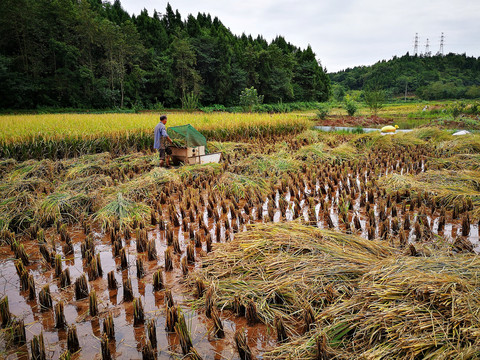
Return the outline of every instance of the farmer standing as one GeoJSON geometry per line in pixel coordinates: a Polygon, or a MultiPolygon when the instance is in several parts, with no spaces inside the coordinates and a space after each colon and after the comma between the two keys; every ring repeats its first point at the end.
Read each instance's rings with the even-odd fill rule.
{"type": "Polygon", "coordinates": [[[169,167],[168,161],[168,157],[166,158],[166,138],[171,144],[172,142],[171,138],[168,135],[165,126],[167,122],[167,116],[165,115],[160,116],[160,122],[156,126],[154,130],[154,149],[158,149],[160,162],[160,166],[166,165],[164,166],[169,167]]]}

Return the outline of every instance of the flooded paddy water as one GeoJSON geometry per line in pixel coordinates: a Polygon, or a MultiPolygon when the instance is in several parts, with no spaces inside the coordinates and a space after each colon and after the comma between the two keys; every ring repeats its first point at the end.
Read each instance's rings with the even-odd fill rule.
{"type": "MultiPolygon", "coordinates": [[[[108,186],[90,190],[96,197],[91,206],[98,209],[74,221],[63,213],[54,221],[39,218],[16,235],[9,231],[3,233],[4,242],[0,250],[0,297],[8,300],[9,322],[3,309],[4,330],[0,339],[3,356],[10,359],[31,359],[35,340],[42,333],[46,358],[61,358],[70,348],[74,358],[91,359],[151,359],[199,358],[208,359],[248,359],[239,346],[243,336],[254,358],[273,358],[270,352],[281,346],[279,317],[265,312],[266,304],[258,301],[252,286],[242,293],[231,279],[231,292],[221,280],[229,270],[217,275],[211,267],[216,253],[229,246],[234,247],[237,235],[242,241],[248,240],[249,234],[268,233],[274,224],[301,224],[313,229],[332,231],[360,242],[366,240],[410,257],[430,256],[447,248],[451,255],[479,252],[479,208],[474,196],[479,189],[474,173],[478,167],[477,159],[468,154],[462,157],[448,151],[434,154],[428,146],[416,141],[412,144],[402,142],[387,148],[380,146],[369,152],[361,150],[364,143],[386,141],[375,137],[341,138],[337,141],[329,138],[320,144],[297,140],[280,145],[265,143],[234,145],[226,152],[223,164],[173,169],[158,169],[146,160],[145,166],[133,167],[121,176],[109,167],[98,166],[95,156],[82,165],[90,170],[82,176],[109,176],[108,186]],[[100,216],[104,199],[132,181],[131,187],[122,190],[126,199],[149,206],[142,216],[100,216]],[[187,346],[177,323],[183,313],[192,344],[187,346]],[[453,194],[447,193],[446,174],[463,187],[453,194]],[[41,306],[46,300],[39,294],[47,285],[51,296],[50,307],[41,306]],[[456,174],[457,160],[470,165],[469,173],[456,174]],[[80,278],[85,275],[87,282],[86,297],[79,298],[80,278]],[[25,336],[11,336],[20,320],[25,325],[25,336]],[[108,322],[111,316],[114,332],[107,342],[108,322]],[[145,183],[145,174],[162,181],[145,183]],[[73,333],[73,324],[79,341],[76,348],[73,333]],[[213,299],[214,315],[207,305],[213,299]],[[63,304],[64,322],[60,310],[59,304],[63,304]],[[152,336],[151,319],[156,330],[152,336]],[[65,279],[68,268],[70,285],[65,279]],[[252,300],[258,310],[251,310],[252,300]],[[218,331],[219,321],[224,334],[218,331]]],[[[51,178],[67,180],[77,165],[59,161],[51,178]]],[[[302,322],[293,315],[284,325],[293,338],[302,334],[302,322]]],[[[22,164],[6,166],[2,177],[7,184],[22,164]]],[[[32,193],[45,191],[42,197],[57,193],[56,185],[46,189],[31,188],[32,193]]],[[[277,294],[272,303],[282,307],[287,298],[277,294]]],[[[344,290],[333,290],[323,298],[335,297],[344,290]]],[[[317,312],[318,303],[312,300],[311,305],[317,312]]],[[[232,261],[225,255],[225,263],[232,261]]]]}
{"type": "MultiPolygon", "coordinates": [[[[158,357],[167,359],[181,357],[180,343],[176,334],[165,330],[165,289],[169,289],[178,308],[185,316],[195,348],[206,359],[233,359],[238,358],[235,347],[231,340],[237,328],[246,326],[246,319],[239,318],[227,311],[222,312],[222,319],[225,335],[223,339],[215,336],[212,332],[213,322],[205,316],[204,311],[192,309],[188,301],[193,299],[181,269],[181,260],[185,256],[185,250],[190,240],[179,228],[175,229],[183,254],[173,255],[173,271],[164,271],[164,253],[167,248],[166,231],[148,228],[148,239],[154,241],[159,257],[155,260],[148,261],[147,254],[138,253],[136,247],[136,239],[123,240],[129,268],[122,270],[120,258],[114,256],[110,237],[101,232],[94,231],[89,234],[94,240],[96,254],[99,254],[103,275],[94,280],[88,282],[89,293],[95,289],[98,305],[98,315],[92,317],[89,313],[89,297],[76,301],[73,282],[87,272],[89,268],[81,254],[81,245],[85,242],[86,236],[80,228],[69,228],[69,233],[72,239],[74,250],[73,254],[62,256],[62,267],[69,270],[72,285],[65,288],[60,288],[60,279],[56,277],[54,267],[46,263],[39,251],[38,241],[22,241],[31,264],[26,267],[27,271],[34,276],[37,292],[45,286],[49,286],[53,304],[63,301],[66,323],[66,327],[56,328],[55,313],[54,309],[42,309],[38,299],[28,300],[28,291],[22,291],[19,277],[15,271],[14,253],[9,246],[2,246],[0,268],[3,296],[8,296],[10,311],[17,317],[23,319],[26,329],[26,339],[28,343],[35,335],[43,333],[47,358],[58,359],[67,349],[67,326],[75,324],[81,350],[78,356],[83,359],[101,358],[100,341],[105,320],[111,313],[113,317],[115,332],[114,339],[108,343],[113,358],[126,359],[137,359],[142,357],[142,352],[147,340],[146,325],[147,319],[155,319],[158,357]],[[141,299],[146,320],[140,325],[134,325],[133,301],[124,301],[122,283],[130,278],[134,296],[141,299]],[[159,269],[163,270],[163,289],[154,292],[152,276],[159,269]],[[119,289],[109,290],[107,282],[107,275],[112,270],[119,289]],[[138,278],[136,263],[137,259],[143,259],[145,265],[142,278],[138,278]]],[[[271,335],[264,324],[257,325],[246,328],[250,346],[260,353],[273,345],[271,335]]],[[[29,359],[27,344],[10,350],[13,352],[7,358],[29,359]]],[[[55,241],[55,252],[61,254],[63,250],[59,235],[50,230],[46,235],[47,242],[55,241]]],[[[194,271],[206,250],[204,245],[195,249],[196,263],[188,265],[189,271],[194,271]]]]}

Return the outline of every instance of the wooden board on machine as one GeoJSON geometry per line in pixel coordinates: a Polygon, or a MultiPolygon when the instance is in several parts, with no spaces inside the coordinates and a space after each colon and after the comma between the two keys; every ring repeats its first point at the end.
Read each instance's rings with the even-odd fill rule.
{"type": "Polygon", "coordinates": [[[186,164],[192,165],[195,164],[218,163],[221,159],[221,153],[205,154],[205,146],[199,146],[197,147],[187,147],[185,148],[171,147],[173,160],[186,164]]]}

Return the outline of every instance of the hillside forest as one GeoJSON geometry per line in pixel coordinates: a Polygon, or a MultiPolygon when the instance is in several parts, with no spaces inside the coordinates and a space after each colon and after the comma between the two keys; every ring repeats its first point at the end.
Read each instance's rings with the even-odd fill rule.
{"type": "Polygon", "coordinates": [[[113,4],[99,0],[1,0],[0,5],[0,74],[0,109],[33,109],[41,107],[104,108],[149,108],[178,107],[192,98],[202,105],[221,104],[227,106],[237,105],[242,90],[253,87],[262,95],[265,103],[300,101],[326,101],[330,95],[330,85],[328,76],[310,47],[300,49],[279,36],[270,43],[260,36],[256,38],[246,35],[236,36],[216,17],[200,13],[195,17],[190,15],[185,19],[168,4],[164,14],[154,12],[151,17],[145,9],[137,16],[130,16],[117,0],[113,4]]]}
{"type": "Polygon", "coordinates": [[[393,57],[390,61],[382,60],[371,66],[360,66],[329,74],[333,87],[333,96],[339,101],[347,91],[380,90],[385,92],[387,98],[404,97],[414,97],[425,100],[456,99],[471,99],[480,98],[480,58],[469,57],[464,54],[456,54],[450,53],[446,55],[424,56],[415,55],[411,57],[408,53],[400,57],[393,57]]]}

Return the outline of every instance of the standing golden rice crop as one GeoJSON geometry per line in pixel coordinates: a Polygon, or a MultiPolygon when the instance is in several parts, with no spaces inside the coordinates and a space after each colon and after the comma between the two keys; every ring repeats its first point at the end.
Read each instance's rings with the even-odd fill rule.
{"type": "MultiPolygon", "coordinates": [[[[153,129],[159,121],[159,114],[149,113],[140,114],[60,114],[38,115],[16,115],[0,116],[0,158],[12,157],[18,160],[24,160],[32,158],[62,158],[106,151],[119,154],[153,148],[153,129]]],[[[190,124],[205,135],[209,140],[221,140],[248,139],[252,137],[269,137],[273,136],[299,133],[312,125],[308,118],[290,114],[242,114],[216,113],[212,114],[196,113],[173,113],[168,115],[169,126],[190,124]]]]}

